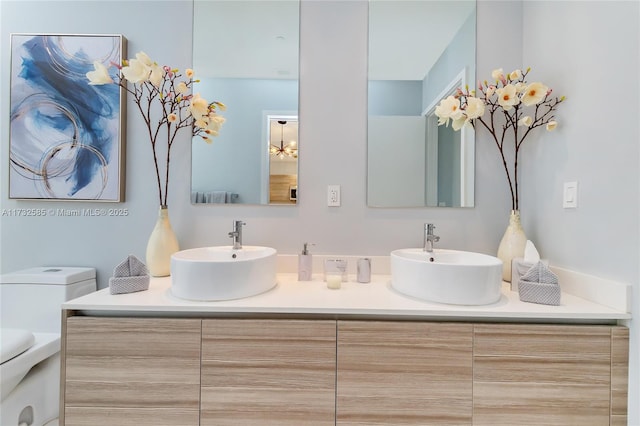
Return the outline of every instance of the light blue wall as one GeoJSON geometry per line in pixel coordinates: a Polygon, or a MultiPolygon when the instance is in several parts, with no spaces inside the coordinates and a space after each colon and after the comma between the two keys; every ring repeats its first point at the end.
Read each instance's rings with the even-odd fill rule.
{"type": "MultiPolygon", "coordinates": [[[[558,112],[561,128],[528,146],[524,153],[522,215],[524,229],[553,264],[633,284],[634,315],[638,316],[640,221],[638,98],[638,2],[530,2],[522,3],[481,0],[478,4],[478,75],[487,78],[495,67],[507,70],[532,65],[535,76],[569,98],[558,112]],[[579,209],[572,211],[562,210],[561,189],[564,180],[579,180],[579,209]],[[625,102],[611,114],[610,101],[617,105],[621,98],[625,102]]],[[[191,206],[190,201],[190,138],[186,133],[173,150],[169,200],[172,222],[183,248],[230,243],[227,237],[233,218],[247,221],[243,236],[248,244],[274,246],[280,253],[297,254],[305,240],[316,244],[315,253],[366,255],[387,255],[391,249],[420,246],[424,221],[438,225],[439,247],[495,253],[508,220],[509,197],[499,159],[488,135],[478,131],[476,155],[476,203],[473,209],[432,208],[378,209],[366,207],[367,49],[367,4],[363,1],[303,1],[301,9],[300,90],[300,141],[307,147],[300,159],[300,187],[304,189],[296,207],[242,206],[191,206]],[[341,184],[342,207],[326,207],[327,184],[341,184]]],[[[129,108],[127,120],[126,202],[114,206],[129,209],[126,217],[28,217],[0,216],[0,272],[39,265],[97,266],[100,287],[105,287],[115,265],[131,253],[143,258],[146,242],[154,224],[158,206],[150,152],[144,127],[133,108],[129,108]]],[[[1,209],[64,207],[105,207],[98,203],[21,202],[7,199],[9,108],[9,33],[14,32],[83,33],[121,33],[128,37],[131,55],[141,49],[160,62],[183,69],[191,65],[191,3],[186,1],[1,1],[0,6],[0,92],[0,197],[1,209]]],[[[630,378],[639,376],[638,326],[632,322],[630,378]]],[[[630,424],[640,424],[638,381],[631,380],[630,424]]]]}
{"type": "Polygon", "coordinates": [[[438,97],[445,89],[451,83],[452,77],[458,75],[462,70],[466,70],[466,83],[472,91],[475,87],[475,69],[476,45],[475,41],[476,27],[476,14],[471,14],[462,26],[451,42],[424,78],[422,88],[422,110],[426,109],[434,103],[438,101],[438,97]]]}
{"type": "Polygon", "coordinates": [[[193,190],[198,191],[224,190],[239,194],[238,202],[260,204],[262,153],[262,143],[267,144],[266,135],[263,135],[264,113],[271,111],[297,111],[298,95],[298,81],[288,80],[224,79],[203,79],[196,85],[195,92],[216,93],[216,99],[224,102],[228,110],[222,113],[226,120],[223,131],[213,139],[213,144],[206,144],[199,138],[194,138],[192,168],[193,190]]]}
{"type": "Polygon", "coordinates": [[[451,79],[461,71],[466,69],[466,81],[472,88],[475,84],[476,14],[472,13],[462,25],[458,32],[430,70],[425,70],[426,75],[422,81],[387,81],[375,80],[369,81],[368,100],[368,110],[370,115],[420,115],[427,107],[431,105],[445,88],[451,83],[451,79]]]}
{"type": "Polygon", "coordinates": [[[421,99],[422,81],[391,81],[373,80],[368,82],[369,86],[368,95],[368,111],[370,115],[383,116],[393,116],[397,115],[402,116],[420,115],[422,111],[421,99]]]}

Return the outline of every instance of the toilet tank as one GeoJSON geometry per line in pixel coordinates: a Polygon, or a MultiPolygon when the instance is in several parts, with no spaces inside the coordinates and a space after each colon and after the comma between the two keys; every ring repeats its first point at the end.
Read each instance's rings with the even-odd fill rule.
{"type": "Polygon", "coordinates": [[[61,322],[61,305],[65,302],[97,290],[95,268],[77,267],[36,267],[0,275],[0,326],[4,328],[20,328],[38,332],[60,332],[61,322]]]}

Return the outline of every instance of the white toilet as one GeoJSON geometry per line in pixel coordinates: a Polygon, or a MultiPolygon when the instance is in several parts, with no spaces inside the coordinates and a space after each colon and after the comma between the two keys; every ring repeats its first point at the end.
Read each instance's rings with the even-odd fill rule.
{"type": "Polygon", "coordinates": [[[1,395],[0,410],[0,426],[53,426],[58,424],[60,381],[60,350],[61,306],[64,302],[86,294],[96,290],[95,268],[65,267],[38,267],[1,275],[0,280],[0,391],[1,395]]]}

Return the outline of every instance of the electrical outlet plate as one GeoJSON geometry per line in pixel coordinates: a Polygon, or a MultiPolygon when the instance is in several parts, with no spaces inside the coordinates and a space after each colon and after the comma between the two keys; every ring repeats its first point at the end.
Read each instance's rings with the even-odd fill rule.
{"type": "Polygon", "coordinates": [[[336,207],[341,205],[341,200],[340,185],[328,185],[327,192],[327,205],[330,207],[336,207]]]}

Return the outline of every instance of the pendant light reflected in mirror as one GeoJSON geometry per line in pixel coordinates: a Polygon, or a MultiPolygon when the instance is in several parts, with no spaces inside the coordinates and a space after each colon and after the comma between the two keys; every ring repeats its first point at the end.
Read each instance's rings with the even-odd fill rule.
{"type": "Polygon", "coordinates": [[[278,120],[278,122],[281,126],[281,132],[280,147],[272,143],[270,147],[270,154],[281,159],[285,159],[285,156],[296,158],[298,157],[297,146],[296,141],[292,141],[286,144],[284,142],[284,127],[288,122],[283,120],[278,120]]]}

